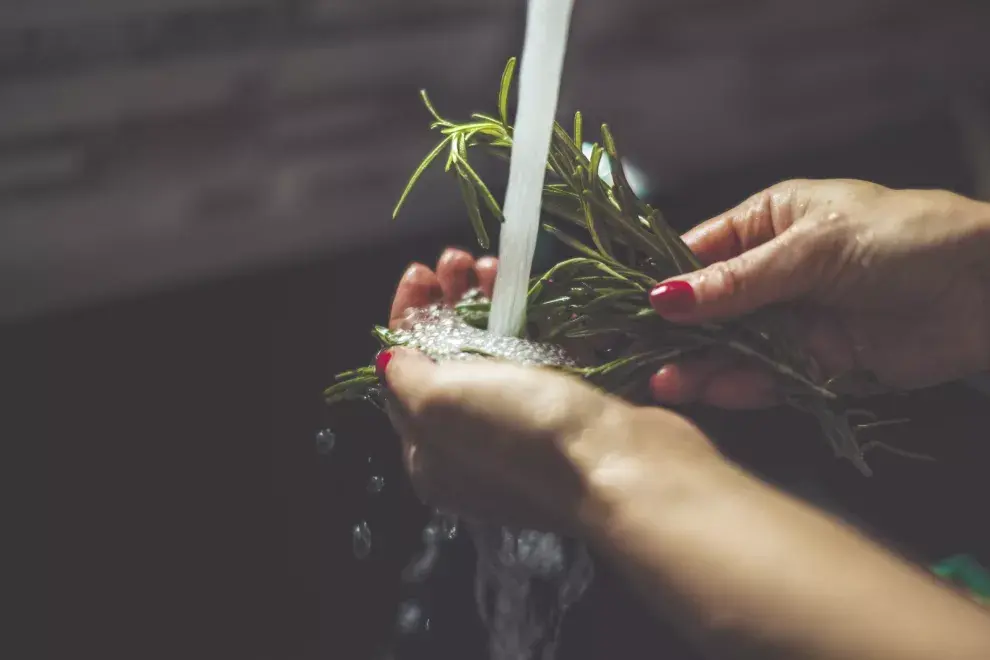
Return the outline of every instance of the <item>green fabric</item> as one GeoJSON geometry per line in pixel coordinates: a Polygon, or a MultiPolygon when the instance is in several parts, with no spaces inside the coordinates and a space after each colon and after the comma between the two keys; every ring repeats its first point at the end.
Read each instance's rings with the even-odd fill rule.
{"type": "Polygon", "coordinates": [[[990,573],[984,568],[972,557],[968,555],[962,554],[950,557],[939,562],[932,567],[932,571],[941,578],[952,581],[966,588],[982,600],[990,599],[990,573]]]}

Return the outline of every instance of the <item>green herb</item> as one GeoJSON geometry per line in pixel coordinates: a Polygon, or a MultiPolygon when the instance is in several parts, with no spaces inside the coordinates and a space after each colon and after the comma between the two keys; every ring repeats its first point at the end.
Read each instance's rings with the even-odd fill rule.
{"type": "MultiPolygon", "coordinates": [[[[617,347],[609,358],[571,370],[604,390],[635,400],[644,400],[649,378],[663,364],[698,353],[718,349],[756,361],[778,374],[783,397],[792,405],[815,416],[836,455],[851,460],[862,473],[870,475],[862,451],[880,443],[859,444],[849,410],[828,381],[821,380],[814,362],[789,342],[771,315],[762,314],[741,320],[690,327],[670,324],[653,312],[648,303],[648,291],[658,282],[701,267],[699,261],[657,210],[636,196],[623,171],[621,156],[607,124],[601,127],[602,145],[594,144],[589,158],[582,153],[583,123],[580,113],[575,114],[573,136],[555,123],[548,160],[548,180],[543,193],[543,209],[550,218],[543,228],[576,254],[531,281],[528,302],[529,340],[559,343],[581,355],[592,354],[591,348],[604,345],[617,347]],[[611,185],[599,177],[599,163],[607,155],[613,172],[611,185]]],[[[503,74],[498,97],[498,117],[475,113],[467,123],[456,123],[440,116],[425,91],[420,94],[442,139],[414,172],[395,209],[396,216],[420,175],[446,151],[445,169],[457,177],[470,219],[482,249],[490,246],[486,224],[503,220],[500,205],[467,159],[469,154],[482,153],[507,160],[513,144],[513,128],[508,122],[508,97],[516,61],[510,58],[503,74]]],[[[325,390],[328,402],[365,397],[377,386],[373,368],[368,367],[338,375],[337,384],[325,390]]],[[[470,301],[455,307],[459,314],[471,325],[487,327],[487,302],[470,301]]],[[[384,347],[394,345],[400,336],[381,327],[373,331],[384,347]]]]}

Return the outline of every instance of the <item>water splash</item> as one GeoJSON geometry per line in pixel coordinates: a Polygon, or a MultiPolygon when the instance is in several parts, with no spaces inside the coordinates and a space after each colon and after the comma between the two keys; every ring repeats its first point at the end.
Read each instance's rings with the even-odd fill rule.
{"type": "Polygon", "coordinates": [[[570,607],[583,595],[593,578],[593,563],[586,547],[576,542],[538,531],[479,526],[471,529],[478,555],[475,592],[480,615],[490,634],[489,642],[491,660],[554,659],[563,619],[570,607]]]}
{"type": "Polygon", "coordinates": [[[443,514],[438,512],[440,523],[440,531],[443,538],[448,541],[452,541],[457,538],[459,531],[459,525],[456,517],[448,514],[443,514]]]}
{"type": "Polygon", "coordinates": [[[508,336],[499,336],[469,325],[452,309],[435,305],[426,308],[410,310],[405,316],[401,328],[394,333],[397,342],[421,352],[437,362],[477,360],[492,357],[526,366],[574,366],[574,361],[559,347],[508,336]]]}
{"type": "Polygon", "coordinates": [[[456,519],[446,514],[436,511],[430,521],[422,530],[421,539],[423,546],[421,552],[412,559],[403,570],[402,577],[403,581],[409,583],[423,583],[429,576],[435,567],[441,551],[441,546],[444,541],[452,540],[456,535],[456,519]]]}

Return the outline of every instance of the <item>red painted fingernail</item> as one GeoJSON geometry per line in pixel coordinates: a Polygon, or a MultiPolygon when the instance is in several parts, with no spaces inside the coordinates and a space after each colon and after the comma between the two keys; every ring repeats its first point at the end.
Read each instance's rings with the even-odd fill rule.
{"type": "Polygon", "coordinates": [[[391,349],[386,349],[379,352],[376,357],[375,362],[376,375],[377,375],[379,379],[384,379],[388,365],[393,355],[391,349]]]}
{"type": "Polygon", "coordinates": [[[687,312],[694,308],[696,301],[693,289],[689,283],[684,281],[670,281],[657,285],[650,293],[650,302],[655,311],[661,315],[682,313],[687,312]]]}

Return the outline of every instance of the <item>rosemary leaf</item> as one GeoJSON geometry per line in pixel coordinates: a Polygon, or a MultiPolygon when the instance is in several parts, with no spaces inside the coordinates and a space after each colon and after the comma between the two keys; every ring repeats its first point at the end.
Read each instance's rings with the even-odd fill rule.
{"type": "Polygon", "coordinates": [[[452,124],[440,116],[433,105],[425,89],[421,89],[419,93],[424,104],[427,109],[436,121],[435,125],[442,126],[449,126],[452,124]]]}
{"type": "Polygon", "coordinates": [[[502,210],[499,204],[487,186],[478,174],[471,166],[466,159],[459,161],[459,164],[463,171],[459,173],[466,177],[474,187],[480,195],[482,200],[496,219],[500,222],[504,222],[504,218],[502,210]]]}
{"type": "Polygon", "coordinates": [[[393,211],[392,217],[395,219],[412,189],[418,181],[422,174],[448,145],[451,141],[451,137],[446,137],[431,151],[415,170],[402,193],[393,211]]]}
{"type": "Polygon", "coordinates": [[[479,202],[476,189],[470,182],[466,174],[463,173],[463,164],[456,161],[455,166],[461,176],[458,177],[458,182],[467,210],[468,216],[476,235],[479,244],[482,249],[488,249],[490,244],[490,240],[482,218],[480,214],[479,202]]]}
{"type": "Polygon", "coordinates": [[[516,65],[516,58],[513,57],[509,59],[503,72],[498,95],[498,105],[499,115],[503,124],[508,125],[508,99],[511,86],[516,65]]]}

